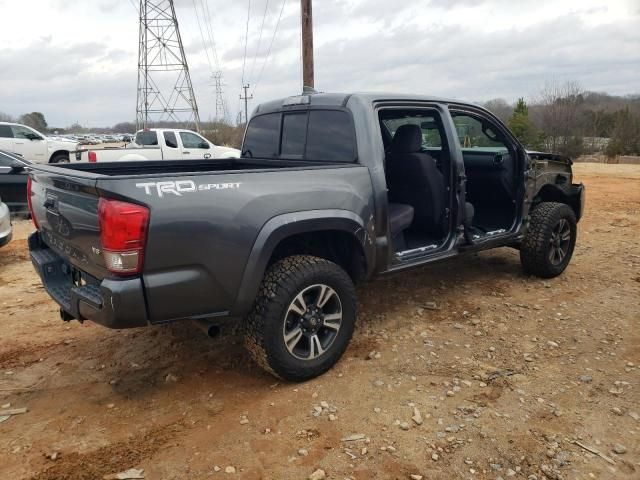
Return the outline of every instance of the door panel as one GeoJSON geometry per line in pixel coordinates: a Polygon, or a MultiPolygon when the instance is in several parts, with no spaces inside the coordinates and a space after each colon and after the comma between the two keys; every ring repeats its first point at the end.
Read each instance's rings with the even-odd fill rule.
{"type": "Polygon", "coordinates": [[[184,131],[179,133],[180,138],[182,145],[182,159],[209,159],[213,158],[213,152],[208,141],[202,137],[192,132],[184,131]]]}
{"type": "Polygon", "coordinates": [[[13,134],[13,151],[19,154],[28,160],[38,163],[48,163],[47,152],[47,145],[45,139],[34,131],[26,127],[16,125],[12,125],[11,127],[13,134]],[[33,135],[37,135],[37,138],[28,138],[33,135]]]}

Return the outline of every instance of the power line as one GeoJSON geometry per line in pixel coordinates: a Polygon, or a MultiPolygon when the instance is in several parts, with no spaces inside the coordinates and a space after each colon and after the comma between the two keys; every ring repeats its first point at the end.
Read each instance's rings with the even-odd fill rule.
{"type": "Polygon", "coordinates": [[[280,11],[279,15],[271,41],[263,64],[261,70],[260,74],[257,80],[254,85],[253,93],[255,93],[257,87],[262,77],[267,63],[269,59],[272,48],[276,37],[283,13],[286,0],[283,0],[280,11]]]}
{"type": "Polygon", "coordinates": [[[192,0],[193,5],[196,18],[199,30],[208,64],[209,64],[210,71],[214,71],[209,54],[209,52],[203,32],[195,0],[192,0]]]}
{"type": "Polygon", "coordinates": [[[214,60],[217,70],[220,70],[220,66],[217,51],[215,40],[213,33],[211,16],[209,8],[209,0],[200,0],[201,4],[204,4],[205,8],[202,9],[206,11],[205,25],[206,24],[209,35],[214,60]]]}
{"type": "Polygon", "coordinates": [[[247,54],[248,36],[249,24],[250,18],[251,4],[251,0],[248,0],[247,18],[246,23],[245,43],[244,50],[243,66],[242,73],[242,83],[244,87],[245,81],[245,71],[247,54]]]}
{"type": "Polygon", "coordinates": [[[129,0],[129,1],[132,6],[136,11],[139,15],[139,10],[138,5],[137,7],[134,1],[135,0],[129,0]]]}
{"type": "Polygon", "coordinates": [[[259,52],[261,44],[266,17],[269,3],[269,0],[266,0],[264,12],[260,30],[258,42],[252,64],[252,67],[249,76],[249,80],[253,79],[253,74],[255,67],[256,62],[259,52]]]}

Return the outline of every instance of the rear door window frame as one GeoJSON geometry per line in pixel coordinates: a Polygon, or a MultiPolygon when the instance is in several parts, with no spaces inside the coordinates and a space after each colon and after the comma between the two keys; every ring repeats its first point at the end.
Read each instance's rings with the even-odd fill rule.
{"type": "MultiPolygon", "coordinates": [[[[276,160],[295,161],[310,163],[336,164],[346,164],[346,165],[358,163],[357,150],[357,141],[354,121],[353,116],[350,110],[344,107],[310,106],[304,108],[286,108],[275,111],[262,113],[253,117],[250,121],[249,126],[256,118],[269,115],[280,115],[279,126],[277,152],[274,152],[274,156],[264,158],[276,160]],[[313,159],[307,158],[307,148],[309,137],[310,112],[314,111],[342,112],[346,115],[349,124],[351,147],[351,156],[349,160],[336,160],[332,161],[313,159]],[[293,114],[300,114],[306,112],[306,129],[303,155],[283,155],[282,150],[285,116],[293,114]]],[[[247,133],[249,132],[249,128],[247,128],[247,133]]]]}

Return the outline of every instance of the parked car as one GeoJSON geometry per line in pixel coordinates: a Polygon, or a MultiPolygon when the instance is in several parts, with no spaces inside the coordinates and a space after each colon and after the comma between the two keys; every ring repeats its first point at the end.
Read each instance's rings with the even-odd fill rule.
{"type": "Polygon", "coordinates": [[[70,152],[77,150],[78,143],[67,140],[54,140],[27,126],[13,123],[0,122],[0,149],[18,154],[25,159],[31,162],[38,163],[68,163],[70,159],[70,152]]]}
{"type": "Polygon", "coordinates": [[[12,235],[12,228],[9,209],[6,204],[2,203],[2,198],[0,195],[0,247],[2,247],[11,241],[12,235]]]}
{"type": "Polygon", "coordinates": [[[27,181],[28,177],[26,169],[30,163],[11,152],[0,151],[0,196],[13,214],[24,215],[28,215],[27,193],[27,181]]]}
{"type": "Polygon", "coordinates": [[[132,163],[116,169],[113,163],[32,166],[30,195],[37,231],[29,239],[32,262],[49,294],[60,304],[62,319],[89,319],[111,328],[139,327],[183,319],[199,322],[224,317],[242,319],[246,345],[256,361],[271,373],[296,382],[324,373],[341,357],[351,339],[356,319],[356,293],[354,285],[378,274],[396,272],[469,253],[500,247],[518,248],[524,272],[546,278],[562,274],[571,259],[584,206],[584,187],[573,183],[571,160],[557,155],[537,154],[533,159],[503,123],[486,109],[462,102],[415,95],[315,94],[292,97],[259,105],[248,125],[242,148],[242,158],[216,162],[197,160],[132,163]]]}
{"type": "Polygon", "coordinates": [[[207,159],[239,158],[240,150],[215,145],[197,133],[189,130],[171,129],[149,129],[138,131],[132,143],[124,148],[110,148],[77,152],[75,157],[76,161],[81,161],[94,163],[98,162],[152,160],[207,159]]]}

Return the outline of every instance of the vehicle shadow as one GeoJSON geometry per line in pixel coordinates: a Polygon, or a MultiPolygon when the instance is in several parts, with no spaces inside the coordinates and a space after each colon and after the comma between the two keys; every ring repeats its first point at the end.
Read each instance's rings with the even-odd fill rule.
{"type": "MultiPolygon", "coordinates": [[[[107,361],[111,358],[123,359],[110,374],[119,379],[113,386],[113,391],[128,398],[144,396],[160,389],[171,389],[174,384],[189,382],[200,388],[219,388],[260,389],[279,382],[254,364],[244,348],[239,321],[229,321],[222,325],[221,334],[215,338],[209,338],[191,322],[182,322],[130,332],[126,339],[115,333],[103,344],[100,335],[86,340],[91,343],[95,342],[99,361],[107,361]]],[[[525,277],[521,272],[517,252],[508,248],[468,255],[434,265],[380,277],[359,287],[359,309],[358,326],[347,355],[358,355],[364,341],[358,337],[358,330],[394,329],[401,327],[407,316],[426,302],[434,302],[438,311],[424,318],[425,323],[437,323],[449,319],[449,305],[456,305],[457,311],[467,306],[469,292],[473,290],[489,297],[499,295],[513,280],[537,282],[541,280],[525,277]]]]}

